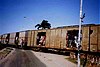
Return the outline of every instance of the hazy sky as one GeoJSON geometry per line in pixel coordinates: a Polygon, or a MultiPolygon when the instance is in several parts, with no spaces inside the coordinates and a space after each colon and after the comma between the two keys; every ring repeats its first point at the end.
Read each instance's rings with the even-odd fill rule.
{"type": "MultiPolygon", "coordinates": [[[[0,34],[2,34],[6,33],[19,31],[26,30],[35,29],[35,27],[34,26],[39,23],[41,23],[42,20],[48,20],[50,24],[51,22],[52,27],[64,26],[73,25],[79,24],[79,14],[80,0],[0,0],[0,34]],[[24,18],[25,17],[27,18],[24,18]]],[[[84,1],[83,4],[83,13],[87,14],[86,15],[85,19],[84,17],[84,23],[82,24],[87,24],[92,23],[97,24],[99,23],[100,25],[100,8],[99,10],[100,6],[100,0],[82,0],[84,1]]]]}

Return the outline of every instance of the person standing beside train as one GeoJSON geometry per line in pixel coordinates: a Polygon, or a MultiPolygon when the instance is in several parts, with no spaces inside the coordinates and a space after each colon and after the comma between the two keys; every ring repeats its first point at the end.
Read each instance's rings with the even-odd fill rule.
{"type": "Polygon", "coordinates": [[[22,40],[20,38],[19,42],[20,48],[22,48],[22,44],[21,46],[22,40]]]}
{"type": "Polygon", "coordinates": [[[15,42],[17,49],[18,47],[19,41],[19,37],[15,37],[15,42]]]}
{"type": "Polygon", "coordinates": [[[20,41],[21,48],[23,48],[24,44],[24,40],[22,38],[20,41]]]}

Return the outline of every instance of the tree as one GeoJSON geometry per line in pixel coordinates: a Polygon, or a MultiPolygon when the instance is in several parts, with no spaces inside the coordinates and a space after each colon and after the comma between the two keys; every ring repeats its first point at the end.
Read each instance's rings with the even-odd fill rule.
{"type": "Polygon", "coordinates": [[[51,24],[47,22],[49,21],[46,20],[44,20],[40,23],[42,24],[39,24],[35,25],[35,29],[37,26],[37,29],[43,28],[41,29],[47,29],[45,28],[50,29],[51,28],[51,24]]]}

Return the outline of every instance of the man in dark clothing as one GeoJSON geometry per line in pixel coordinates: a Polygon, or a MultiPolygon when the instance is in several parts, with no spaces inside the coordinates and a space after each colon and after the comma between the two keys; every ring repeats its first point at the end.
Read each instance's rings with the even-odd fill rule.
{"type": "Polygon", "coordinates": [[[87,66],[86,65],[87,59],[87,54],[84,55],[83,63],[83,67],[87,66]]]}

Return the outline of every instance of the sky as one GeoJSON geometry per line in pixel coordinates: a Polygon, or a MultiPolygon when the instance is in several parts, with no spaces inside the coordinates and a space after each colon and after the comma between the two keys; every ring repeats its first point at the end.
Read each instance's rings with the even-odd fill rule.
{"type": "MultiPolygon", "coordinates": [[[[74,25],[78,25],[79,23],[79,16],[80,4],[80,0],[0,0],[0,34],[3,34],[8,33],[21,31],[26,30],[31,30],[36,29],[35,26],[37,24],[42,22],[42,20],[48,20],[49,24],[50,22],[53,29],[53,27],[65,26],[74,25]],[[27,18],[24,18],[25,17],[27,18]]],[[[100,0],[83,0],[83,13],[87,14],[86,15],[85,19],[84,17],[84,22],[81,24],[100,24],[100,0]]]]}

